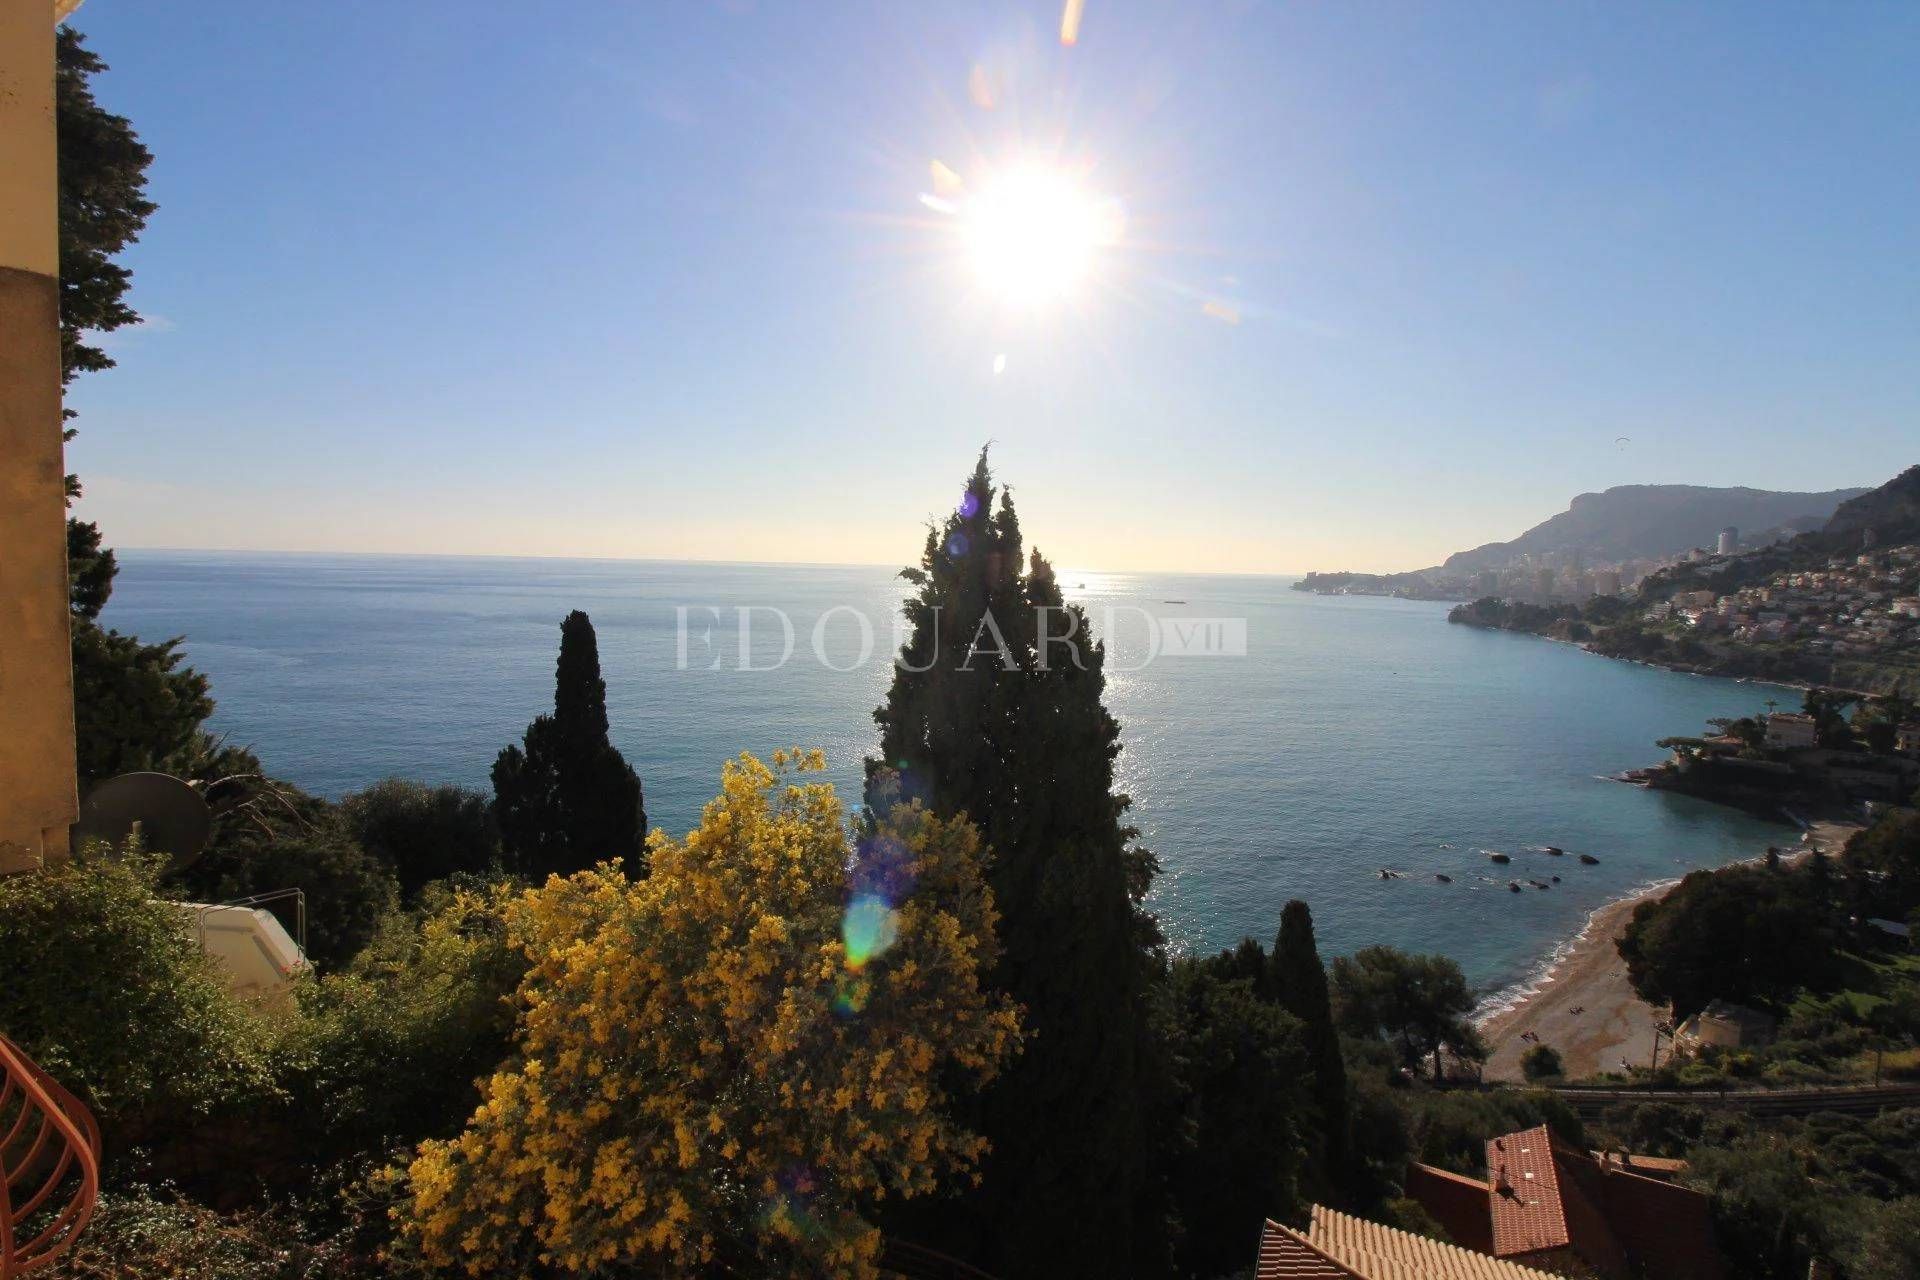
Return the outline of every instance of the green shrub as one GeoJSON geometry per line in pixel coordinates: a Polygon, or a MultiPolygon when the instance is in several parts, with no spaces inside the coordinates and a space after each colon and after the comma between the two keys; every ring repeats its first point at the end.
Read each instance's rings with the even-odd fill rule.
{"type": "Polygon", "coordinates": [[[1563,1072],[1561,1057],[1555,1049],[1543,1043],[1536,1043],[1523,1053],[1520,1064],[1524,1077],[1530,1082],[1548,1078],[1559,1078],[1563,1072]]]}
{"type": "Polygon", "coordinates": [[[139,854],[113,861],[91,851],[44,871],[0,880],[0,1027],[59,1080],[92,1103],[112,1140],[117,1123],[145,1117],[204,1115],[228,1104],[271,1096],[269,1025],[230,993],[220,972],[199,948],[178,907],[153,896],[160,859],[139,854]]]}
{"type": "Polygon", "coordinates": [[[341,1280],[378,1274],[371,1264],[345,1257],[339,1248],[309,1240],[296,1220],[282,1212],[225,1216],[181,1198],[136,1187],[126,1193],[103,1195],[93,1218],[73,1249],[51,1274],[77,1280],[341,1280]]]}
{"type": "Polygon", "coordinates": [[[305,983],[298,996],[302,1017],[290,1028],[288,1089],[292,1111],[307,1131],[298,1141],[322,1160],[344,1160],[457,1133],[479,1099],[474,1082],[492,1072],[506,1055],[515,1021],[511,997],[528,967],[524,956],[507,945],[504,912],[512,887],[504,884],[476,891],[438,887],[428,890],[424,919],[392,914],[349,970],[305,983]]]}
{"type": "Polygon", "coordinates": [[[484,873],[499,864],[499,840],[488,795],[457,786],[433,786],[391,777],[343,799],[340,810],[353,840],[392,871],[410,901],[429,883],[461,873],[484,873]]]}

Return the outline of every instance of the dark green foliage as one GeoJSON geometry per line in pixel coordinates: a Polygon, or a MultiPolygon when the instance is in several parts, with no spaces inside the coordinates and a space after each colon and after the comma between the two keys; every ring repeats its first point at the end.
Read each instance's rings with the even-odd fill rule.
{"type": "Polygon", "coordinates": [[[1469,1176],[1481,1176],[1486,1168],[1485,1143],[1491,1137],[1544,1124],[1581,1150],[1587,1147],[1585,1131],[1575,1114],[1553,1094],[1543,1091],[1495,1090],[1483,1092],[1459,1090],[1439,1091],[1417,1089],[1401,1094],[1413,1159],[1469,1176]]]}
{"type": "Polygon", "coordinates": [[[391,1274],[368,1258],[352,1258],[331,1241],[314,1241],[296,1216],[283,1211],[224,1215],[173,1194],[138,1187],[105,1195],[74,1249],[50,1275],[72,1280],[340,1280],[391,1274]]]}
{"type": "Polygon", "coordinates": [[[1852,837],[1841,859],[1850,883],[1861,884],[1864,901],[1859,904],[1868,914],[1904,921],[1920,904],[1920,811],[1891,811],[1868,829],[1852,837]]]}
{"type": "Polygon", "coordinates": [[[1405,1067],[1418,1070],[1428,1060],[1436,1083],[1444,1078],[1443,1052],[1463,1061],[1482,1062],[1486,1051],[1468,1018],[1476,1002],[1456,962],[1441,955],[1409,955],[1387,946],[1372,946],[1334,961],[1331,982],[1340,1025],[1351,1036],[1383,1036],[1399,1048],[1405,1067]]]}
{"type": "Polygon", "coordinates": [[[1522,1054],[1520,1066],[1525,1079],[1531,1082],[1549,1078],[1558,1079],[1562,1074],[1562,1062],[1559,1053],[1549,1045],[1539,1043],[1531,1046],[1522,1054]]]}
{"type": "Polygon", "coordinates": [[[140,320],[125,300],[132,273],[111,259],[137,237],[156,206],[145,198],[146,170],[153,159],[125,118],[103,110],[94,98],[89,80],[107,65],[86,47],[82,35],[62,25],[56,40],[56,112],[58,137],[59,259],[63,376],[68,383],[79,373],[114,367],[106,352],[83,341],[83,335],[111,331],[140,320]]]}
{"type": "Polygon", "coordinates": [[[1316,1161],[1320,1184],[1352,1193],[1352,1171],[1349,1166],[1350,1123],[1347,1077],[1326,974],[1319,956],[1310,909],[1304,901],[1294,899],[1285,904],[1271,962],[1271,987],[1278,1002],[1303,1024],[1306,1051],[1314,1082],[1312,1094],[1319,1121],[1316,1129],[1324,1143],[1316,1161]]]}
{"type": "Polygon", "coordinates": [[[1538,605],[1489,596],[1455,606],[1448,614],[1448,622],[1492,629],[1500,629],[1538,633],[1546,631],[1556,623],[1578,620],[1581,616],[1581,608],[1572,604],[1538,605]]]}
{"type": "MultiPolygon", "coordinates": [[[[206,853],[181,875],[181,889],[203,901],[224,902],[292,889],[304,892],[307,954],[321,968],[344,967],[374,935],[384,916],[398,905],[398,885],[388,869],[356,844],[334,806],[287,789],[293,814],[274,809],[261,814],[262,826],[250,821],[223,824],[206,853]]],[[[266,903],[292,935],[299,925],[294,904],[288,900],[266,903]]]]}
{"type": "Polygon", "coordinates": [[[1176,1274],[1202,1278],[1222,1275],[1243,1268],[1266,1217],[1295,1220],[1304,1209],[1296,1190],[1306,1154],[1302,1120],[1308,1113],[1309,1068],[1300,1021],[1254,993],[1250,978],[1222,978],[1207,963],[1181,961],[1174,964],[1167,988],[1170,1007],[1168,1038],[1178,1083],[1182,1141],[1172,1161],[1173,1210],[1179,1226],[1176,1274]]]}
{"type": "Polygon", "coordinates": [[[180,907],[153,896],[159,860],[138,855],[111,861],[90,851],[38,874],[0,878],[0,1026],[47,1070],[89,1100],[116,1144],[126,1140],[128,1129],[156,1119],[174,1123],[271,1094],[266,1028],[231,996],[213,963],[202,953],[180,907]]]}
{"type": "Polygon", "coordinates": [[[323,975],[300,990],[301,1021],[291,1029],[288,1075],[290,1125],[296,1146],[330,1163],[456,1134],[480,1099],[475,1084],[505,1058],[514,1025],[513,992],[526,971],[525,957],[507,944],[504,915],[507,888],[460,891],[436,885],[424,894],[422,919],[394,914],[386,919],[372,943],[342,972],[323,975]]]}
{"type": "Polygon", "coordinates": [[[67,525],[67,548],[71,611],[76,618],[96,619],[108,600],[118,568],[113,550],[102,548],[100,531],[96,524],[69,519],[67,525]]]}
{"type": "Polygon", "coordinates": [[[1726,1123],[1689,1150],[1689,1182],[1713,1195],[1718,1234],[1737,1275],[1762,1280],[1800,1280],[1814,1257],[1847,1264],[1847,1277],[1909,1274],[1896,1268],[1912,1258],[1912,1197],[1920,1194],[1920,1112],[1905,1109],[1862,1119],[1821,1113],[1799,1121],[1726,1123]],[[1882,1261],[1896,1269],[1876,1273],[1871,1265],[1882,1261]]]}
{"type": "Polygon", "coordinates": [[[1411,1137],[1402,1104],[1407,1091],[1391,1086],[1388,1073],[1396,1057],[1382,1042],[1347,1041],[1350,1156],[1347,1200],[1353,1209],[1364,1212],[1397,1194],[1412,1152],[1411,1137]],[[1367,1062],[1369,1050],[1379,1051],[1380,1062],[1367,1062]]]}
{"type": "Polygon", "coordinates": [[[1745,1003],[1772,1003],[1805,986],[1820,990],[1836,976],[1840,928],[1830,904],[1828,860],[1817,855],[1801,868],[1774,871],[1764,866],[1740,865],[1690,874],[1666,897],[1639,905],[1617,945],[1637,994],[1653,1005],[1671,1004],[1676,1018],[1688,1017],[1716,998],[1745,1003]]]}
{"type": "Polygon", "coordinates": [[[409,901],[429,883],[460,873],[483,873],[499,862],[498,834],[493,822],[491,799],[482,793],[455,786],[431,786],[391,777],[340,801],[345,827],[359,845],[394,874],[409,901]]]}
{"type": "Polygon", "coordinates": [[[1845,713],[1847,708],[1859,700],[1855,695],[1829,689],[1811,688],[1805,693],[1803,709],[1815,722],[1816,741],[1819,746],[1838,749],[1848,749],[1854,746],[1852,729],[1845,713]]]}
{"type": "Polygon", "coordinates": [[[526,732],[522,746],[509,746],[501,752],[492,770],[496,818],[504,851],[512,869],[538,881],[551,874],[567,875],[606,860],[622,859],[630,874],[643,874],[646,825],[641,780],[610,742],[604,682],[601,677],[595,634],[587,614],[575,610],[563,621],[554,715],[536,717],[526,732]]]}
{"type": "Polygon", "coordinates": [[[78,773],[83,785],[132,770],[179,771],[200,745],[201,725],[214,709],[207,679],[190,668],[182,668],[178,637],[152,646],[78,616],[72,620],[72,637],[78,773]]]}
{"type": "Polygon", "coordinates": [[[1085,614],[1064,602],[1050,566],[1037,552],[1027,559],[1011,498],[996,493],[983,451],[958,511],[928,537],[919,569],[904,572],[920,588],[904,605],[909,633],[885,705],[874,713],[881,730],[881,758],[868,762],[871,777],[896,770],[903,790],[944,813],[964,813],[980,827],[993,853],[989,871],[1001,921],[1002,958],[992,979],[1025,1007],[1030,1046],[985,1094],[976,1124],[993,1145],[973,1209],[981,1216],[969,1259],[1007,1276],[1146,1273],[1164,1238],[1150,1183],[1148,993],[1158,963],[1158,929],[1140,904],[1155,867],[1123,821],[1129,802],[1112,787],[1120,728],[1102,704],[1104,647],[1090,643],[1085,614]],[[1053,642],[1041,646],[1040,609],[1053,642]]]}
{"type": "Polygon", "coordinates": [[[1848,1280],[1920,1280],[1920,1197],[1909,1195],[1887,1205],[1875,1215],[1852,1253],[1847,1268],[1848,1280]]]}

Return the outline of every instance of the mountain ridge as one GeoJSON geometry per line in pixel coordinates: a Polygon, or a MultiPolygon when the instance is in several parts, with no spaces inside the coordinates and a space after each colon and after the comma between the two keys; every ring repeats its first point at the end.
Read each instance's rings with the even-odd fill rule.
{"type": "Polygon", "coordinates": [[[1747,534],[1780,530],[1795,533],[1822,529],[1843,505],[1877,492],[1864,486],[1819,492],[1773,491],[1744,487],[1677,485],[1624,485],[1574,496],[1567,508],[1506,542],[1491,542],[1450,556],[1438,569],[1457,575],[1506,565],[1519,555],[1577,551],[1601,560],[1672,557],[1697,546],[1711,546],[1722,527],[1735,526],[1747,534]]]}

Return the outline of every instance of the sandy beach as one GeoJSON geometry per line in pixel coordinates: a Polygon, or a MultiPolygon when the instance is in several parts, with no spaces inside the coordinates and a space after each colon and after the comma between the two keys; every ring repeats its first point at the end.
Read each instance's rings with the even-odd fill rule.
{"type": "MultiPolygon", "coordinates": [[[[1480,1029],[1492,1051],[1484,1073],[1489,1080],[1521,1080],[1520,1057],[1530,1044],[1522,1034],[1531,1033],[1560,1052],[1565,1078],[1575,1080],[1610,1070],[1621,1071],[1623,1060],[1646,1066],[1653,1052],[1655,1023],[1665,1015],[1635,997],[1615,945],[1639,903],[1663,898],[1672,884],[1662,884],[1600,908],[1533,992],[1520,1002],[1481,1021],[1480,1029]]],[[[1798,842],[1791,847],[1797,856],[1816,846],[1829,854],[1837,853],[1860,825],[1822,820],[1808,828],[1814,845],[1798,842]]]]}

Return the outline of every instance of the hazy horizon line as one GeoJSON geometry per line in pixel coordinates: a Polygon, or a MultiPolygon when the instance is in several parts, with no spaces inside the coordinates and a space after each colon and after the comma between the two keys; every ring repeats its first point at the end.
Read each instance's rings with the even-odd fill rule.
{"type": "MultiPolygon", "coordinates": [[[[590,555],[562,555],[525,553],[364,550],[336,550],[307,548],[201,547],[118,544],[112,550],[119,552],[357,558],[384,558],[486,560],[701,565],[778,568],[870,568],[897,571],[904,566],[878,561],[756,560],[689,557],[590,555]]],[[[1269,578],[1304,578],[1308,571],[1266,571],[1215,569],[1135,569],[1053,564],[1056,574],[1067,572],[1144,576],[1154,575],[1269,578]]]]}

